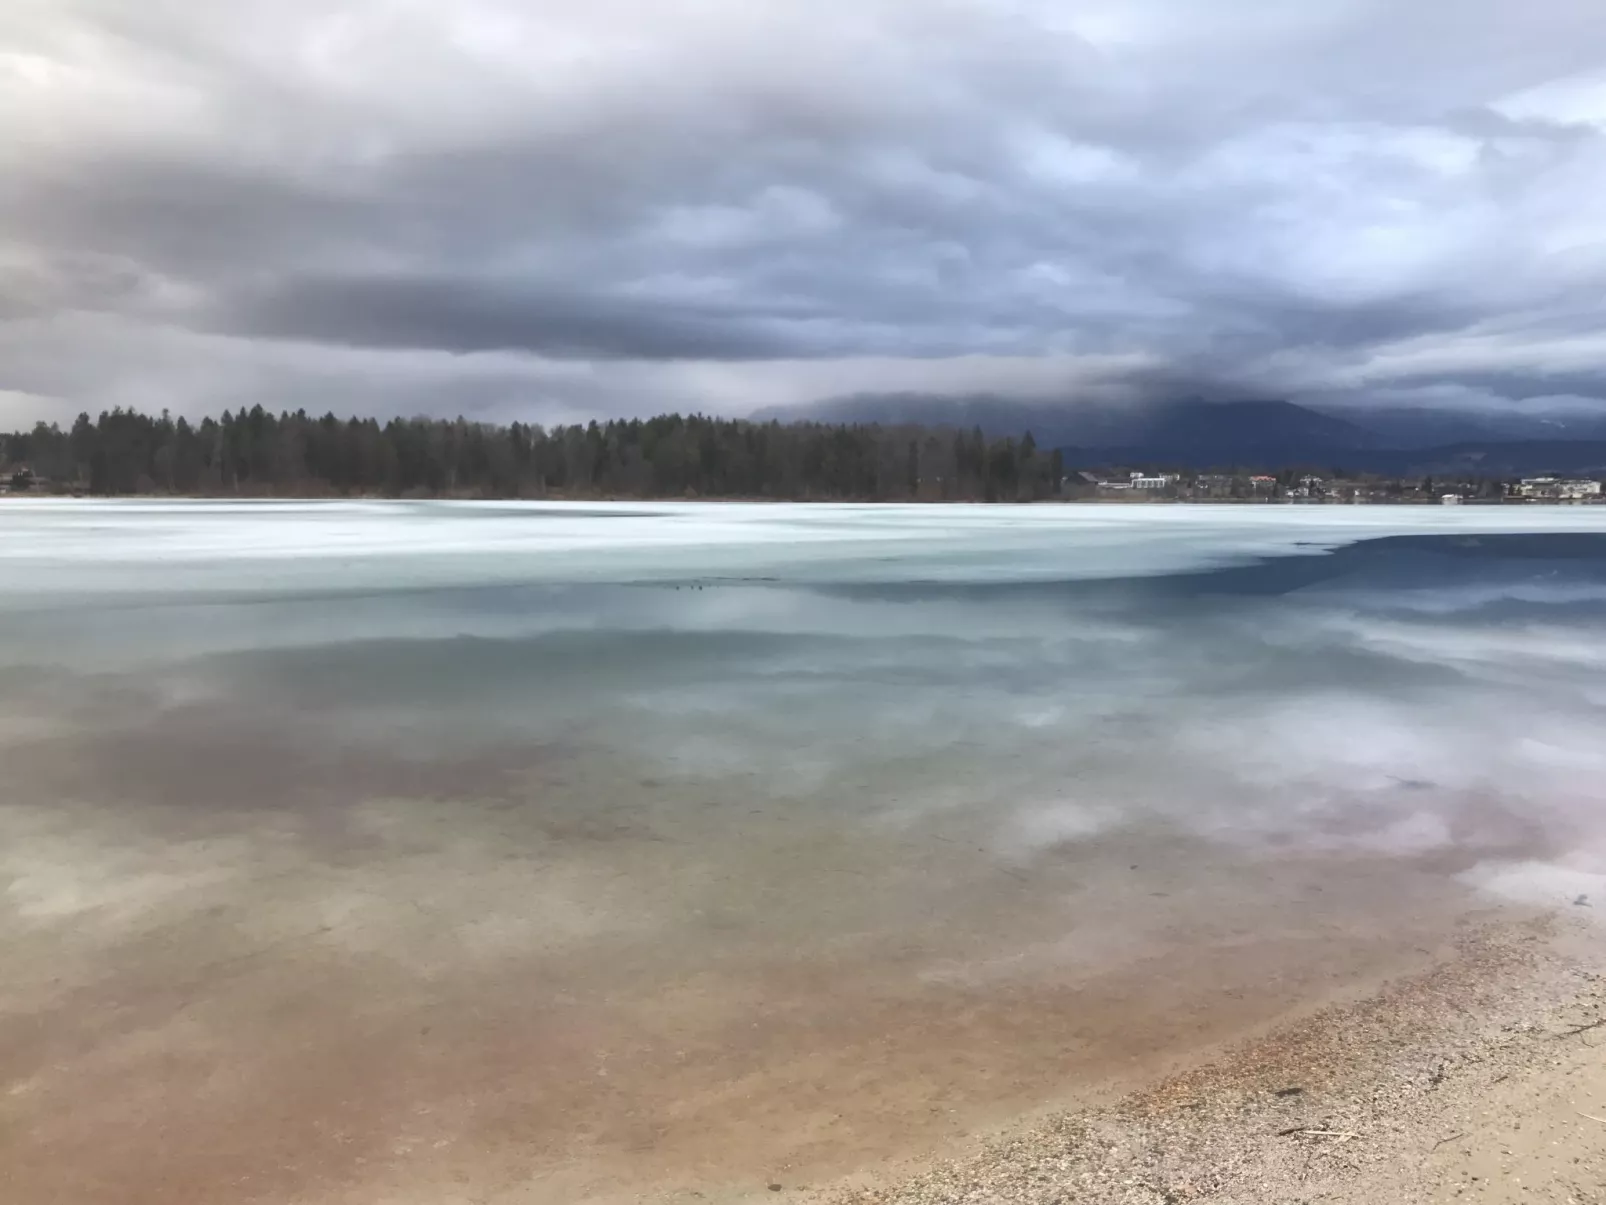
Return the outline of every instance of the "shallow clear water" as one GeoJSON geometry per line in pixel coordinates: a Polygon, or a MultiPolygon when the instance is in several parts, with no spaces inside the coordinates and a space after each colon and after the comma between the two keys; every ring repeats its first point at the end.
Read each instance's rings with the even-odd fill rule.
{"type": "Polygon", "coordinates": [[[30,1190],[77,1200],[163,1200],[256,1176],[253,1200],[369,1200],[376,1184],[542,1185],[552,1200],[749,1181],[783,1164],[829,1170],[923,1143],[1155,1054],[1181,1052],[1427,955],[1469,917],[1514,897],[1551,905],[1606,888],[1606,508],[943,507],[25,502],[0,507],[0,949],[14,973],[0,997],[0,1060],[11,1161],[30,1190]],[[156,1159],[139,1143],[130,1108],[169,1137],[156,1159]]]}

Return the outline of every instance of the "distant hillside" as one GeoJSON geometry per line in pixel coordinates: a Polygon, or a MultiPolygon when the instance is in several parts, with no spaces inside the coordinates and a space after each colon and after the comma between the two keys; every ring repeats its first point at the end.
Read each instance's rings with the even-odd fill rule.
{"type": "Polygon", "coordinates": [[[1606,441],[1606,415],[1597,416],[1584,413],[1521,409],[1493,411],[1463,411],[1435,408],[1396,407],[1378,408],[1369,407],[1348,412],[1344,417],[1378,436],[1382,446],[1401,449],[1430,448],[1473,443],[1606,441]]]}
{"type": "Polygon", "coordinates": [[[803,420],[980,428],[989,436],[1015,435],[1030,430],[1039,445],[1073,448],[1142,448],[1146,459],[1208,460],[1250,455],[1258,459],[1298,461],[1313,456],[1322,461],[1332,450],[1382,447],[1384,442],[1374,433],[1346,419],[1282,401],[1170,402],[1140,406],[1087,403],[1063,404],[1022,402],[990,396],[940,397],[918,394],[857,395],[806,406],[773,409],[754,416],[760,419],[803,420]]]}
{"type": "MultiPolygon", "coordinates": [[[[1140,452],[1140,461],[1175,463],[1183,467],[1241,464],[1330,464],[1336,454],[1352,455],[1381,449],[1381,441],[1371,432],[1348,421],[1285,402],[1244,402],[1204,404],[1172,403],[1136,410],[1127,418],[1125,436],[1112,445],[1140,452]]],[[[1055,441],[1058,446],[1073,448],[1087,446],[1084,442],[1055,441]]]]}
{"type": "Polygon", "coordinates": [[[763,412],[757,418],[980,429],[991,438],[1031,431],[1039,446],[1062,448],[1067,466],[1153,465],[1189,469],[1227,468],[1268,469],[1303,467],[1411,476],[1424,474],[1505,477],[1544,473],[1606,473],[1606,418],[1525,413],[1475,413],[1407,408],[1366,408],[1342,416],[1283,401],[1167,402],[1138,406],[1089,403],[1031,403],[985,395],[947,397],[908,393],[859,395],[763,412]]]}
{"type": "Polygon", "coordinates": [[[1606,476],[1606,440],[1528,440],[1472,442],[1427,449],[1387,450],[1338,459],[1342,467],[1400,476],[1430,475],[1443,477],[1459,475],[1502,478],[1539,475],[1547,473],[1587,476],[1606,476]]]}
{"type": "Polygon", "coordinates": [[[1235,469],[1272,471],[1289,468],[1368,473],[1404,478],[1426,476],[1511,478],[1549,473],[1586,476],[1606,476],[1606,441],[1508,441],[1504,442],[1472,442],[1425,449],[1315,449],[1304,455],[1290,455],[1286,450],[1242,447],[1224,453],[1202,448],[1178,450],[1149,445],[1062,448],[1065,466],[1084,469],[1136,465],[1184,469],[1235,469]]]}

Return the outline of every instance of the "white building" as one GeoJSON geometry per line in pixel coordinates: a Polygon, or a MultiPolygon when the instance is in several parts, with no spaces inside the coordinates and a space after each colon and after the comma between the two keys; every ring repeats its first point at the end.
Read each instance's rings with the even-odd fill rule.
{"type": "Polygon", "coordinates": [[[1135,471],[1130,473],[1130,488],[1144,490],[1163,489],[1172,484],[1177,478],[1172,475],[1147,475],[1135,471]]]}
{"type": "Polygon", "coordinates": [[[1601,496],[1603,486],[1599,480],[1583,479],[1561,479],[1549,476],[1523,479],[1514,491],[1518,497],[1539,500],[1574,500],[1601,496]]]}

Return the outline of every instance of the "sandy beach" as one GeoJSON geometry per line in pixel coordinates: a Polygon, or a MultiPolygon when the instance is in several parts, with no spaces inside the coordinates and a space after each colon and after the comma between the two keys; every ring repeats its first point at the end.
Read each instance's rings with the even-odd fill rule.
{"type": "Polygon", "coordinates": [[[1432,970],[1394,982],[1364,1001],[1319,1011],[1106,1104],[1059,1114],[983,1142],[972,1154],[797,1196],[824,1205],[951,1205],[1014,1202],[1029,1205],[1105,1202],[1133,1205],[1312,1203],[1367,1205],[1414,1201],[1586,1205],[1606,1199],[1606,940],[1596,926],[1559,913],[1467,934],[1453,958],[1432,970]]]}

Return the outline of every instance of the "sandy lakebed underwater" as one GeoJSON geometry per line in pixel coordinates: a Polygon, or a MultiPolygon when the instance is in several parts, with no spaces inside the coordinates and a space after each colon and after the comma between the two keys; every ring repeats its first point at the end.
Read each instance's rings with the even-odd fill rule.
{"type": "Polygon", "coordinates": [[[1227,1044],[1443,971],[1477,934],[1606,901],[1606,508],[1081,507],[28,501],[0,506],[0,1143],[9,1199],[37,1204],[703,1201],[824,1192],[847,1175],[962,1149],[975,1135],[1094,1093],[1164,1082],[1227,1044]]]}

